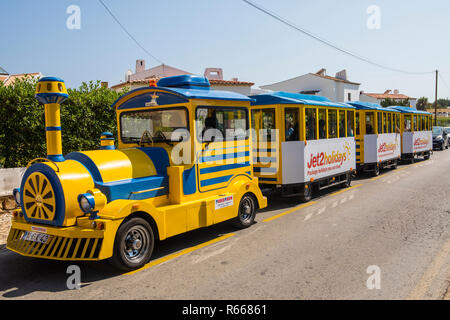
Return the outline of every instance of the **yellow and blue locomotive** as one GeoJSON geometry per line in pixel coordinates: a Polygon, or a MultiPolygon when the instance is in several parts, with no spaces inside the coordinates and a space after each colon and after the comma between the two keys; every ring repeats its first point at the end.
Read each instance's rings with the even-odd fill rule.
{"type": "Polygon", "coordinates": [[[102,133],[100,150],[73,152],[63,156],[61,138],[60,104],[69,97],[63,80],[51,77],[42,78],[37,84],[36,97],[45,107],[47,158],[30,161],[19,188],[13,191],[20,208],[14,212],[11,229],[7,241],[7,248],[25,256],[62,260],[98,260],[109,259],[119,268],[126,270],[138,268],[149,262],[156,239],[160,240],[195,229],[230,220],[240,229],[252,225],[257,209],[266,207],[267,203],[258,186],[258,179],[254,177],[251,162],[252,152],[249,115],[250,98],[236,93],[211,90],[207,78],[195,76],[177,76],[161,79],[157,85],[134,90],[122,96],[112,106],[117,114],[118,136],[117,150],[111,133],[102,133]]]}

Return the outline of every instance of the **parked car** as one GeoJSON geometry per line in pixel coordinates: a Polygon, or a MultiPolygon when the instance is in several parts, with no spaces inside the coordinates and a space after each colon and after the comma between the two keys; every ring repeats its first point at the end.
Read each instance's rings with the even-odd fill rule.
{"type": "Polygon", "coordinates": [[[441,150],[448,149],[449,147],[449,138],[450,132],[447,128],[435,126],[432,131],[433,137],[433,149],[437,149],[441,150]]]}

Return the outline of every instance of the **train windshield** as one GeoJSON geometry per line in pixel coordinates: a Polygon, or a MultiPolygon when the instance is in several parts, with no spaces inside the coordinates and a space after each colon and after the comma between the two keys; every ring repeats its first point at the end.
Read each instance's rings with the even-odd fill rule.
{"type": "Polygon", "coordinates": [[[171,109],[164,109],[126,112],[122,113],[120,117],[121,138],[124,143],[158,142],[179,141],[187,135],[188,135],[187,120],[187,113],[185,108],[173,108],[171,109]]]}

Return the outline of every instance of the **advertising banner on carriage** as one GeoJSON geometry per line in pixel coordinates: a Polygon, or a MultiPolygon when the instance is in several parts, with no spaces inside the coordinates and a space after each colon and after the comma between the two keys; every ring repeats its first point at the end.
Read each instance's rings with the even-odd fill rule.
{"type": "Polygon", "coordinates": [[[388,134],[368,135],[364,135],[364,163],[377,163],[380,161],[385,161],[393,159],[400,157],[401,151],[401,138],[400,134],[394,133],[386,133],[388,134]]]}
{"type": "Polygon", "coordinates": [[[354,138],[338,138],[334,139],[313,140],[306,143],[302,141],[296,142],[282,142],[282,168],[283,184],[290,183],[301,183],[341,174],[347,172],[356,168],[355,149],[355,142],[354,138]]]}
{"type": "Polygon", "coordinates": [[[432,150],[432,131],[418,131],[414,132],[403,132],[403,144],[402,153],[408,154],[415,153],[432,150]]]}

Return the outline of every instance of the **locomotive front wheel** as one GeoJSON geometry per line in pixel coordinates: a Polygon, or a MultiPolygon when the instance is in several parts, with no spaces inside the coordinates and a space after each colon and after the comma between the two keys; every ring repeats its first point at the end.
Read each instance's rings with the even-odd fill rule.
{"type": "Polygon", "coordinates": [[[110,261],[117,268],[126,271],[137,269],[145,265],[149,261],[153,251],[154,245],[154,233],[149,223],[145,220],[141,218],[133,218],[121,225],[118,230],[115,239],[113,252],[113,256],[110,261]]]}
{"type": "Polygon", "coordinates": [[[238,211],[238,215],[233,221],[234,226],[240,229],[246,228],[253,224],[255,218],[257,205],[255,199],[251,194],[247,193],[241,199],[239,205],[238,211]]]}

